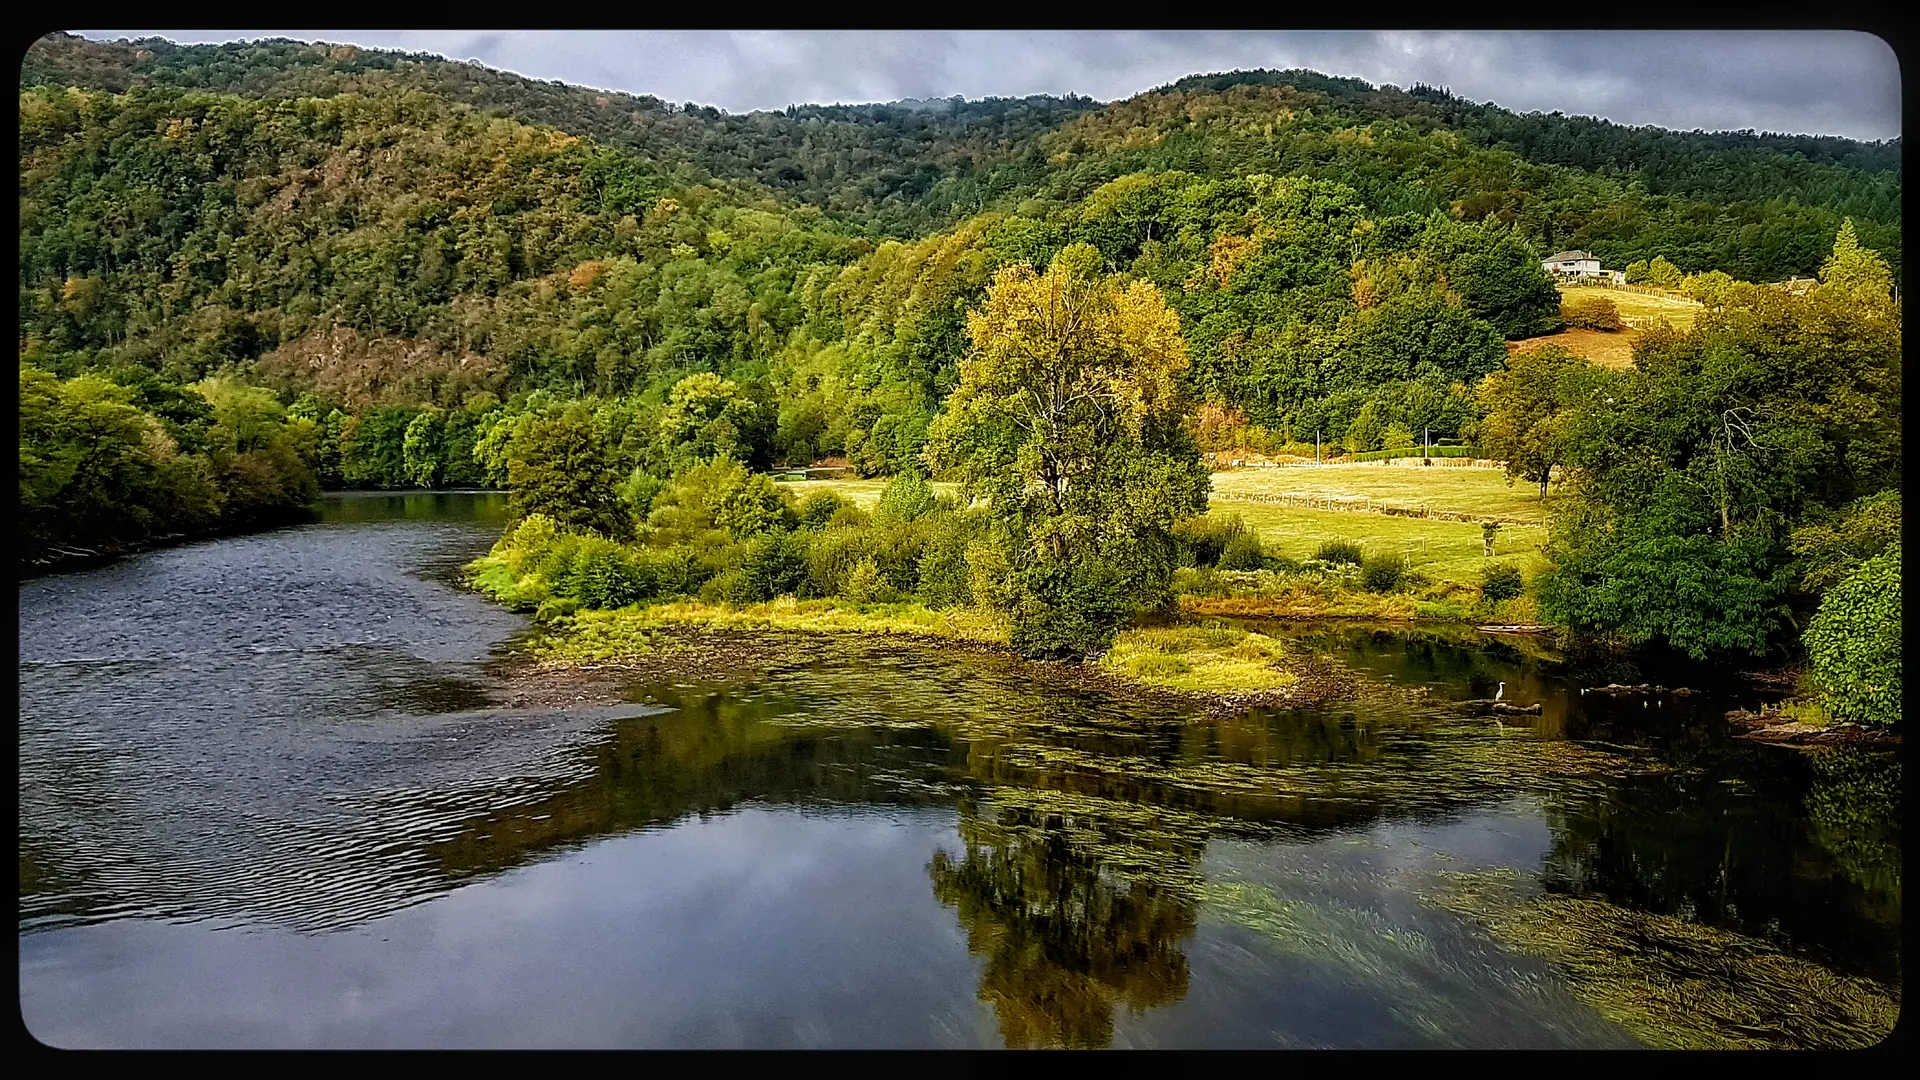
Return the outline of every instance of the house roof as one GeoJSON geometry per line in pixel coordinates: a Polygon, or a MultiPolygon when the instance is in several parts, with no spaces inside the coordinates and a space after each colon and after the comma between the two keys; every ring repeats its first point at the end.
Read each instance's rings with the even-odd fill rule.
{"type": "Polygon", "coordinates": [[[1581,250],[1572,250],[1557,253],[1547,258],[1545,262],[1558,262],[1592,260],[1597,261],[1597,257],[1588,252],[1581,250]]]}

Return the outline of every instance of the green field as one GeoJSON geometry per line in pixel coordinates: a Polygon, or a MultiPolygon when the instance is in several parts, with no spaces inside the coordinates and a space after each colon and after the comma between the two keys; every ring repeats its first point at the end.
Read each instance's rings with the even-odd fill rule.
{"type": "Polygon", "coordinates": [[[1691,329],[1696,314],[1704,308],[1697,302],[1681,298],[1641,293],[1601,286],[1567,286],[1560,289],[1563,301],[1572,301],[1583,298],[1602,297],[1613,301],[1620,316],[1631,324],[1666,318],[1677,330],[1691,329]]]}
{"type": "MultiPolygon", "coordinates": [[[[1353,497],[1366,496],[1395,504],[1420,505],[1422,496],[1432,509],[1540,520],[1541,526],[1503,528],[1496,539],[1496,559],[1522,555],[1521,567],[1532,574],[1538,560],[1531,557],[1545,542],[1544,514],[1536,492],[1525,484],[1507,488],[1503,473],[1488,469],[1355,465],[1230,471],[1214,475],[1214,512],[1240,515],[1258,533],[1269,552],[1301,560],[1311,556],[1324,540],[1354,540],[1370,553],[1378,551],[1406,555],[1414,569],[1435,579],[1477,584],[1487,560],[1482,553],[1482,528],[1474,522],[1445,522],[1364,513],[1318,510],[1232,500],[1230,492],[1282,492],[1353,497]]],[[[870,480],[815,480],[782,482],[799,498],[814,490],[832,490],[869,509],[875,504],[886,481],[870,480]]],[[[937,492],[955,491],[953,483],[934,483],[937,492]]]]}
{"type": "MultiPolygon", "coordinates": [[[[1213,501],[1223,509],[1243,510],[1248,504],[1236,501],[1236,496],[1290,494],[1343,498],[1368,498],[1377,502],[1410,507],[1426,506],[1434,511],[1495,516],[1544,525],[1547,508],[1534,485],[1521,481],[1509,486],[1505,472],[1491,469],[1444,466],[1354,464],[1230,470],[1213,474],[1213,501]]],[[[1462,525],[1477,532],[1478,526],[1462,525]]]]}
{"type": "MultiPolygon", "coordinates": [[[[1436,579],[1477,585],[1488,560],[1483,554],[1482,528],[1478,523],[1433,521],[1373,514],[1303,509],[1270,504],[1222,502],[1215,511],[1239,514],[1259,535],[1267,552],[1302,560],[1311,556],[1324,540],[1341,539],[1358,542],[1367,553],[1390,552],[1406,556],[1414,570],[1436,579]]],[[[1530,575],[1539,569],[1536,554],[1546,540],[1545,527],[1505,527],[1496,536],[1496,562],[1520,555],[1519,566],[1530,575]]]]}
{"type": "MultiPolygon", "coordinates": [[[[809,493],[822,490],[835,492],[870,510],[877,502],[886,483],[886,479],[851,480],[822,480],[782,481],[782,486],[790,490],[796,498],[803,498],[809,493]]],[[[946,482],[934,482],[930,485],[937,494],[957,493],[957,485],[946,482]]]]}

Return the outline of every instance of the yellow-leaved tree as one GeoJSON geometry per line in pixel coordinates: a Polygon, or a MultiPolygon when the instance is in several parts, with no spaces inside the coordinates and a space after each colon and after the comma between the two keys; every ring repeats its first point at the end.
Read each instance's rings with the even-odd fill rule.
{"type": "Polygon", "coordinates": [[[968,316],[969,352],[961,364],[958,383],[929,434],[928,459],[933,470],[955,476],[967,496],[985,501],[996,524],[996,548],[1011,572],[1005,593],[1015,646],[1032,655],[1082,655],[1103,650],[1122,621],[1137,608],[1165,602],[1177,547],[1170,531],[1177,522],[1205,508],[1209,479],[1181,423],[1187,407],[1177,380],[1188,359],[1177,316],[1154,285],[1105,275],[1099,250],[1082,242],[1060,250],[1043,273],[1022,262],[996,272],[983,305],[968,316]]]}

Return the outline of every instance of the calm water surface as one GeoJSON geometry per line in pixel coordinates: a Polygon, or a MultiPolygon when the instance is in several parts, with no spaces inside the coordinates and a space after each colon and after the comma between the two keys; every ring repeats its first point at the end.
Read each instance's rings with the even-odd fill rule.
{"type": "Polygon", "coordinates": [[[1610,1017],[1592,971],[1554,961],[1440,899],[1463,881],[1497,882],[1518,898],[1604,901],[1588,908],[1712,931],[1898,994],[1899,835],[1889,810],[1854,790],[1885,762],[1836,772],[1796,752],[1731,741],[1713,718],[1752,695],[1696,672],[1595,666],[1528,641],[1359,627],[1288,631],[1379,684],[1348,706],[1211,719],[1044,684],[1013,662],[860,642],[820,645],[818,657],[728,682],[632,685],[626,707],[549,711],[498,709],[498,658],[524,621],[456,588],[457,569],[498,535],[501,495],[331,497],[318,524],[170,549],[20,585],[20,968],[22,1016],[38,1038],[63,1047],[1634,1047],[1647,1040],[1610,1017]],[[1640,676],[1706,691],[1655,706],[1578,694],[1577,687],[1640,676]],[[1474,717],[1454,704],[1506,682],[1505,699],[1544,703],[1541,717],[1474,717]]]}

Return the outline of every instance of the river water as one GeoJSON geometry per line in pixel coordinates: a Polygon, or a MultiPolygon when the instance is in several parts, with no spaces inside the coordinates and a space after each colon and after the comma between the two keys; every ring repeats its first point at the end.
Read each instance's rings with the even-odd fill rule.
{"type": "Polygon", "coordinates": [[[1866,754],[1812,754],[1733,739],[1715,718],[1754,694],[1721,674],[1564,657],[1536,640],[1358,626],[1284,630],[1297,645],[1352,667],[1367,690],[1341,706],[1215,718],[1058,685],[1014,661],[869,642],[826,641],[752,677],[631,685],[626,706],[560,710],[501,709],[502,655],[526,624],[457,587],[457,571],[499,533],[500,495],[332,496],[315,524],[159,551],[20,585],[20,981],[22,1017],[40,1040],[61,1047],[1585,1047],[1862,1044],[1889,1024],[1900,988],[1898,763],[1866,754]],[[1640,678],[1702,692],[1652,700],[1579,694],[1579,687],[1640,678]],[[1543,703],[1541,716],[1479,716],[1459,705],[1504,684],[1504,700],[1543,703]]]}

